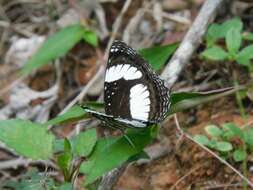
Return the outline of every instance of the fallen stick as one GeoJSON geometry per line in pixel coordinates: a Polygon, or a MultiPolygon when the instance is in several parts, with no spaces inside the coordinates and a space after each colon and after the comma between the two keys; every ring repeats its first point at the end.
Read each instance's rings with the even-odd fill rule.
{"type": "Polygon", "coordinates": [[[167,65],[164,69],[161,75],[161,78],[163,78],[167,87],[171,88],[179,77],[179,75],[190,59],[192,55],[196,49],[199,45],[203,37],[206,32],[208,25],[212,22],[216,15],[219,8],[225,1],[226,0],[207,0],[202,7],[198,15],[194,21],[192,25],[185,36],[179,47],[174,54],[167,65]]]}

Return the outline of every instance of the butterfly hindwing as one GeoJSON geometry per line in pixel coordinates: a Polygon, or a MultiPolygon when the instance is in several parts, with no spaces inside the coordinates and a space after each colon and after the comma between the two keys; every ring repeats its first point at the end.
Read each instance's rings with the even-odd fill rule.
{"type": "Polygon", "coordinates": [[[159,78],[157,74],[153,72],[148,63],[134,50],[122,42],[116,41],[112,45],[111,47],[106,71],[104,88],[105,92],[104,94],[105,110],[106,114],[118,118],[125,120],[139,120],[145,122],[157,123],[164,119],[165,115],[169,108],[170,101],[169,100],[169,90],[164,85],[163,81],[159,78]]]}

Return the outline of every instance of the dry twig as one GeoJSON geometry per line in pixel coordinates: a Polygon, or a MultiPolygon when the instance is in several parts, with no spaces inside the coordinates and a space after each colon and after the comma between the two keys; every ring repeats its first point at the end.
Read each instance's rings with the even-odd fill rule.
{"type": "Polygon", "coordinates": [[[199,45],[206,31],[208,26],[215,16],[219,7],[226,1],[224,0],[207,0],[202,7],[192,26],[191,27],[184,38],[179,47],[165,68],[161,76],[165,81],[166,85],[170,88],[172,87],[178,78],[181,72],[190,59],[192,55],[195,50],[199,45]]]}
{"type": "Polygon", "coordinates": [[[182,134],[191,141],[195,143],[203,149],[209,153],[217,159],[222,163],[226,165],[228,167],[238,175],[240,176],[240,178],[247,182],[249,186],[253,187],[253,182],[252,182],[247,178],[242,175],[244,174],[242,174],[235,168],[229,163],[225,160],[219,156],[214,152],[210,150],[210,149],[203,145],[195,141],[191,136],[184,132],[181,128],[176,114],[174,114],[174,120],[177,127],[177,128],[181,134],[182,134]]]}

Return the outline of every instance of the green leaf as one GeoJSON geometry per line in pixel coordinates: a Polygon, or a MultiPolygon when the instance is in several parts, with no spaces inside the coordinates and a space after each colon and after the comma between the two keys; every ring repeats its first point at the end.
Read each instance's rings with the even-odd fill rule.
{"type": "Polygon", "coordinates": [[[217,137],[221,136],[222,132],[222,130],[216,126],[214,125],[209,125],[205,127],[205,131],[211,136],[213,137],[217,137]]]}
{"type": "MultiPolygon", "coordinates": [[[[233,18],[221,24],[219,24],[215,23],[210,25],[207,32],[207,42],[211,44],[210,45],[214,44],[214,43],[217,39],[224,38],[229,30],[233,28],[235,28],[239,30],[241,33],[243,26],[243,24],[240,18],[233,18]]],[[[208,47],[210,47],[209,45],[208,47]]]]}
{"type": "Polygon", "coordinates": [[[213,24],[211,24],[208,29],[207,32],[206,39],[208,48],[209,47],[210,47],[214,45],[216,40],[219,38],[220,38],[220,25],[215,23],[213,24]]]}
{"type": "Polygon", "coordinates": [[[62,184],[59,188],[59,190],[74,190],[73,185],[70,183],[66,183],[62,184]]]}
{"type": "Polygon", "coordinates": [[[14,181],[13,180],[5,181],[3,181],[5,182],[0,184],[0,190],[5,189],[24,190],[43,190],[48,189],[52,190],[55,189],[56,185],[54,183],[53,179],[48,177],[49,176],[39,174],[39,171],[35,170],[32,168],[33,169],[26,174],[22,176],[21,175],[21,179],[14,181]]]}
{"type": "Polygon", "coordinates": [[[59,155],[57,159],[57,162],[62,171],[64,175],[65,180],[68,180],[70,176],[70,170],[69,172],[70,168],[71,162],[73,158],[73,156],[71,152],[72,149],[71,144],[69,140],[65,138],[64,141],[64,152],[59,155]]]}
{"type": "Polygon", "coordinates": [[[93,149],[96,143],[97,139],[96,129],[91,129],[84,132],[79,133],[78,135],[73,138],[72,142],[74,155],[75,154],[79,156],[83,156],[85,157],[89,155],[93,149]]]}
{"type": "Polygon", "coordinates": [[[241,43],[242,37],[240,31],[236,28],[232,28],[227,32],[226,37],[226,44],[228,51],[231,56],[235,56],[239,49],[241,45],[241,43]]]}
{"type": "Polygon", "coordinates": [[[69,26],[54,34],[46,40],[39,49],[25,65],[21,71],[22,75],[26,75],[28,74],[35,69],[37,69],[42,66],[47,64],[53,60],[60,57],[64,56],[69,50],[83,38],[86,31],[84,27],[80,25],[72,25],[74,26],[69,26]]]}
{"type": "Polygon", "coordinates": [[[53,149],[54,151],[53,150],[54,153],[63,152],[64,150],[64,139],[55,139],[53,143],[53,149]]]}
{"type": "Polygon", "coordinates": [[[250,145],[248,146],[253,147],[253,128],[250,127],[250,128],[245,129],[243,132],[244,138],[243,138],[247,145],[250,145]]]}
{"type": "Polygon", "coordinates": [[[29,121],[18,119],[12,119],[10,120],[4,120],[0,121],[0,140],[4,143],[9,147],[14,149],[18,154],[31,158],[35,160],[41,159],[45,160],[52,157],[54,136],[49,132],[47,130],[46,126],[37,123],[33,123],[29,121]]]}
{"type": "Polygon", "coordinates": [[[253,45],[250,45],[244,48],[238,53],[236,57],[236,61],[240,64],[248,66],[250,64],[250,60],[253,59],[253,45]]]}
{"type": "Polygon", "coordinates": [[[157,70],[161,69],[164,64],[165,66],[165,64],[168,59],[174,52],[178,46],[177,42],[176,44],[172,44],[163,46],[159,46],[148,48],[143,49],[139,50],[140,54],[150,63],[155,70],[157,70]]]}
{"type": "Polygon", "coordinates": [[[233,154],[233,158],[236,162],[240,162],[244,160],[245,158],[246,160],[247,154],[243,149],[238,149],[234,151],[233,154]]]}
{"type": "Polygon", "coordinates": [[[200,92],[188,93],[184,92],[176,93],[171,94],[171,106],[169,110],[168,115],[182,111],[196,106],[202,104],[206,102],[210,102],[211,101],[228,95],[233,94],[237,91],[246,89],[248,87],[244,86],[239,87],[241,88],[227,88],[214,91],[206,92],[200,92]]]}
{"type": "Polygon", "coordinates": [[[233,148],[231,144],[231,143],[224,141],[219,141],[221,142],[217,142],[215,148],[217,150],[223,152],[228,152],[232,150],[233,148]]]}
{"type": "Polygon", "coordinates": [[[205,135],[195,135],[193,139],[198,143],[203,145],[208,146],[210,141],[209,140],[205,135]]]}
{"type": "Polygon", "coordinates": [[[226,52],[221,48],[217,46],[213,46],[213,47],[207,49],[201,54],[204,58],[215,61],[220,61],[224,60],[228,58],[227,52],[226,52]]]}
{"type": "Polygon", "coordinates": [[[243,33],[243,36],[242,36],[244,40],[253,41],[253,33],[249,32],[247,32],[243,33]]]}
{"type": "Polygon", "coordinates": [[[231,19],[227,21],[222,24],[221,24],[220,35],[221,37],[225,37],[229,30],[233,29],[231,28],[236,28],[237,30],[241,32],[243,28],[243,24],[240,18],[238,17],[231,19]]]}
{"type": "Polygon", "coordinates": [[[70,121],[75,121],[80,119],[81,118],[85,117],[86,114],[84,110],[79,106],[76,105],[74,106],[67,111],[67,112],[52,119],[47,122],[46,125],[55,125],[70,121]]]}
{"type": "Polygon", "coordinates": [[[216,147],[217,141],[213,139],[211,139],[208,145],[208,147],[214,149],[216,147]]]}
{"type": "Polygon", "coordinates": [[[244,135],[242,130],[233,123],[226,123],[222,125],[225,130],[226,130],[224,134],[226,138],[227,137],[229,139],[235,137],[239,137],[243,140],[244,139],[244,135]]]}
{"type": "Polygon", "coordinates": [[[93,182],[104,174],[112,169],[121,165],[133,156],[141,152],[145,146],[149,144],[153,140],[153,136],[150,135],[152,130],[152,126],[147,128],[142,130],[141,129],[137,130],[130,130],[126,135],[131,141],[134,146],[130,144],[126,137],[122,136],[123,137],[113,137],[105,139],[99,139],[92,154],[87,162],[83,163],[80,169],[80,171],[87,174],[85,184],[87,185],[93,182]]]}
{"type": "Polygon", "coordinates": [[[96,33],[93,31],[86,30],[83,37],[85,41],[92,45],[92,46],[97,47],[98,43],[98,39],[96,33]]]}

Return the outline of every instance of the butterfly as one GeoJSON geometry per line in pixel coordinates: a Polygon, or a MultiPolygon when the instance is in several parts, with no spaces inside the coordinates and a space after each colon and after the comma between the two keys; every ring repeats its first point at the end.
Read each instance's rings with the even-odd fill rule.
{"type": "Polygon", "coordinates": [[[123,127],[144,128],[150,125],[159,123],[165,118],[170,106],[170,98],[169,89],[164,85],[164,81],[158,77],[158,76],[151,68],[148,62],[136,51],[123,42],[119,41],[115,41],[112,45],[110,50],[105,74],[104,85],[104,93],[105,113],[98,112],[87,107],[83,107],[85,111],[100,120],[107,125],[114,127],[116,126],[123,127]]]}

